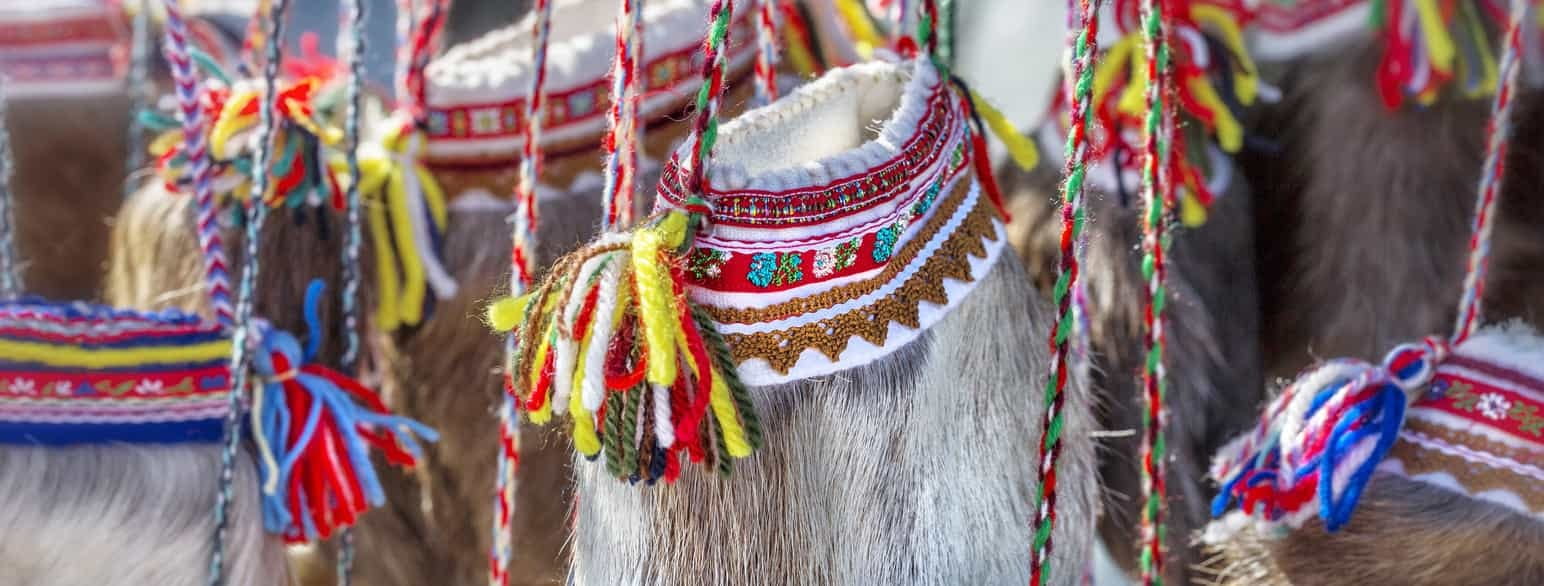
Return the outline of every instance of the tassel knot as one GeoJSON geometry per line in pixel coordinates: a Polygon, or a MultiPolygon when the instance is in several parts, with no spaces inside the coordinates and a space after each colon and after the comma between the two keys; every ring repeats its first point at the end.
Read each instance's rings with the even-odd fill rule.
{"type": "Polygon", "coordinates": [[[759,423],[727,346],[711,319],[688,301],[680,254],[689,249],[700,209],[667,211],[632,234],[605,234],[598,242],[559,261],[540,285],[524,297],[494,301],[487,314],[495,330],[513,332],[515,346],[506,371],[507,388],[537,424],[550,420],[554,412],[569,413],[576,450],[589,459],[604,455],[609,472],[621,479],[651,483],[677,479],[682,456],[727,474],[730,459],[747,457],[760,443],[759,423]]]}
{"type": "Polygon", "coordinates": [[[1450,354],[1447,340],[1428,336],[1422,342],[1397,346],[1378,366],[1355,360],[1333,360],[1303,374],[1270,404],[1253,432],[1234,440],[1219,453],[1211,475],[1223,484],[1213,503],[1213,516],[1222,516],[1236,500],[1243,514],[1256,516],[1266,528],[1298,527],[1316,512],[1328,531],[1336,531],[1348,521],[1374,471],[1397,438],[1408,406],[1431,380],[1438,365],[1450,354]],[[1317,499],[1318,509],[1308,506],[1317,499]]]}
{"type": "MultiPolygon", "coordinates": [[[[292,543],[310,542],[329,537],[334,530],[353,524],[361,512],[384,503],[385,496],[369,456],[372,448],[381,452],[388,462],[410,468],[422,454],[418,440],[435,441],[438,435],[432,429],[409,419],[391,414],[378,395],[354,380],[328,368],[306,362],[313,357],[319,332],[316,321],[308,318],[310,343],[304,350],[295,336],[259,322],[258,350],[252,365],[261,382],[252,389],[250,411],[251,434],[258,450],[265,527],[292,543]]],[[[321,284],[314,282],[307,296],[307,315],[314,315],[321,284]]]]}

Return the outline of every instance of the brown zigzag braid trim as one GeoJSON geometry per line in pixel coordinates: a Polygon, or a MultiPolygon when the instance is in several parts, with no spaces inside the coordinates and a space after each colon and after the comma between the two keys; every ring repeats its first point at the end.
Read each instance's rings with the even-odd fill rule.
{"type": "MultiPolygon", "coordinates": [[[[877,346],[882,346],[888,335],[890,322],[895,322],[914,329],[919,327],[919,304],[924,301],[942,305],[948,301],[943,281],[947,278],[963,282],[973,282],[968,256],[984,258],[986,254],[985,242],[998,239],[993,221],[999,219],[998,211],[982,196],[960,226],[909,280],[892,294],[864,307],[826,319],[785,330],[747,334],[725,335],[737,364],[755,358],[765,359],[775,371],[786,375],[805,349],[815,348],[832,361],[837,361],[854,334],[877,346]]],[[[797,314],[828,307],[871,291],[894,276],[907,261],[897,258],[881,274],[869,280],[789,302],[798,305],[797,314]]],[[[950,198],[951,205],[941,208],[923,233],[908,243],[907,260],[915,256],[920,248],[941,226],[960,204],[962,196],[950,198]]],[[[969,185],[963,181],[956,189],[956,196],[969,185]]]]}
{"type": "MultiPolygon", "coordinates": [[[[1406,475],[1413,476],[1426,473],[1440,472],[1450,475],[1472,495],[1494,490],[1504,490],[1520,497],[1535,514],[1544,514],[1544,484],[1518,473],[1431,449],[1413,442],[1403,440],[1395,443],[1389,458],[1401,460],[1406,475]]],[[[1524,449],[1510,447],[1474,434],[1456,431],[1418,420],[1408,420],[1405,433],[1417,433],[1438,441],[1521,462],[1537,461],[1537,453],[1524,449]]]]}
{"type": "MultiPolygon", "coordinates": [[[[746,309],[707,306],[707,311],[716,323],[754,324],[770,322],[815,311],[849,301],[873,292],[892,279],[919,254],[921,250],[947,223],[965,199],[971,184],[968,175],[963,175],[949,195],[937,202],[935,212],[915,237],[902,246],[879,273],[871,278],[841,286],[809,296],[797,298],[762,308],[746,309]]],[[[983,213],[983,207],[992,218],[998,217],[991,205],[981,205],[984,194],[978,200],[977,207],[966,220],[960,230],[969,230],[974,217],[983,213]]],[[[951,236],[951,242],[959,236],[951,236]]]]}

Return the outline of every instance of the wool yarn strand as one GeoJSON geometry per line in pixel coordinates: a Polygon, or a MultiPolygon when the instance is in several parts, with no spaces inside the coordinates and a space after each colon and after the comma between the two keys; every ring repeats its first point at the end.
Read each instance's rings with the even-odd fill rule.
{"type": "Polygon", "coordinates": [[[690,154],[690,165],[687,186],[688,191],[699,197],[705,195],[706,183],[705,163],[716,140],[718,124],[718,115],[724,88],[723,78],[729,37],[729,26],[733,13],[733,0],[714,0],[710,9],[710,24],[704,47],[704,55],[702,71],[703,85],[699,91],[695,102],[696,114],[691,140],[693,145],[690,154]]]}
{"type": "Polygon", "coordinates": [[[777,99],[778,92],[776,67],[779,61],[779,49],[777,43],[777,28],[773,4],[774,0],[753,0],[755,13],[757,52],[754,68],[756,97],[757,105],[766,105],[777,99]]]}
{"type": "MultiPolygon", "coordinates": [[[[536,191],[541,169],[541,133],[545,110],[545,87],[552,0],[536,0],[532,10],[532,77],[524,114],[523,147],[515,198],[514,227],[511,246],[511,295],[519,295],[530,285],[534,270],[534,255],[537,238],[538,215],[536,191]]],[[[503,586],[508,580],[507,570],[513,554],[512,524],[519,450],[518,444],[519,422],[516,403],[513,398],[516,389],[506,389],[500,408],[500,453],[495,489],[496,493],[493,548],[490,553],[489,578],[491,586],[503,586]]],[[[512,368],[515,344],[513,333],[506,343],[506,368],[512,368]]],[[[507,380],[514,382],[515,378],[506,372],[507,380]]]]}
{"type": "Polygon", "coordinates": [[[165,41],[164,52],[172,73],[183,140],[182,147],[189,162],[189,170],[197,212],[197,231],[205,273],[205,284],[216,319],[225,326],[232,326],[234,322],[229,278],[221,235],[213,184],[213,172],[210,158],[205,116],[200,103],[201,86],[195,72],[188,38],[189,32],[183,17],[179,0],[163,0],[165,41]]]}
{"type": "Polygon", "coordinates": [[[23,278],[20,272],[19,259],[16,247],[14,209],[14,196],[10,184],[13,172],[11,147],[7,125],[7,105],[8,99],[5,93],[6,78],[0,74],[0,299],[8,300],[18,298],[23,290],[23,278]]]}
{"type": "Polygon", "coordinates": [[[1078,263],[1074,244],[1079,238],[1085,219],[1083,194],[1087,165],[1089,134],[1094,118],[1091,106],[1093,75],[1097,58],[1098,6],[1094,0],[1078,0],[1078,32],[1072,36],[1072,94],[1069,98],[1071,119],[1065,154],[1059,270],[1053,293],[1057,316],[1051,327],[1049,346],[1052,353],[1052,370],[1044,390],[1044,417],[1041,442],[1038,493],[1031,558],[1032,568],[1031,586],[1042,586],[1048,583],[1051,570],[1050,557],[1053,550],[1052,535],[1056,519],[1057,466],[1060,454],[1066,388],[1069,368],[1068,341],[1073,329],[1073,315],[1070,292],[1078,278],[1078,263]]]}
{"type": "Polygon", "coordinates": [[[1465,277],[1451,344],[1455,346],[1468,339],[1482,321],[1482,302],[1491,249],[1491,238],[1499,193],[1502,185],[1508,143],[1512,132],[1511,117],[1519,72],[1519,56],[1522,52],[1521,30],[1528,12],[1526,0],[1513,0],[1510,4],[1510,16],[1499,66],[1501,81],[1493,97],[1491,115],[1487,128],[1486,151],[1471,230],[1465,277]]]}
{"type": "Polygon", "coordinates": [[[1166,259],[1169,240],[1168,229],[1173,193],[1167,172],[1173,119],[1167,107],[1170,55],[1167,43],[1168,23],[1162,0],[1142,0],[1141,13],[1146,59],[1146,111],[1143,153],[1142,186],[1147,207],[1144,217],[1143,261],[1142,269],[1148,285],[1144,321],[1145,326],[1142,381],[1145,404],[1141,450],[1141,475],[1144,501],[1140,518],[1141,552],[1140,557],[1141,578],[1144,586],[1159,586],[1164,582],[1163,510],[1165,491],[1164,439],[1166,372],[1164,363],[1165,337],[1163,312],[1166,298],[1166,259]]]}
{"type": "Polygon", "coordinates": [[[607,151],[603,200],[605,208],[602,230],[609,231],[631,225],[635,214],[635,176],[637,165],[637,146],[641,141],[638,120],[639,94],[638,90],[639,64],[642,54],[642,0],[620,0],[615,42],[616,56],[612,73],[611,103],[608,114],[608,135],[604,143],[607,151]]]}
{"type": "MultiPolygon", "coordinates": [[[[345,333],[345,344],[340,366],[345,375],[354,376],[358,370],[361,335],[359,293],[361,279],[362,205],[359,187],[361,176],[359,157],[359,132],[364,69],[363,62],[367,43],[364,31],[364,0],[346,0],[344,18],[347,25],[349,76],[346,98],[345,127],[345,159],[348,182],[345,194],[345,228],[343,254],[343,285],[340,290],[345,333]]],[[[355,552],[353,527],[344,527],[340,533],[336,575],[338,586],[350,586],[355,552]]]]}
{"type": "MultiPolygon", "coordinates": [[[[247,198],[246,239],[245,253],[233,323],[234,327],[230,363],[231,385],[224,429],[224,441],[215,510],[216,528],[211,550],[208,585],[221,586],[224,582],[224,554],[229,525],[229,517],[235,461],[241,439],[239,419],[242,413],[241,400],[250,376],[250,352],[256,284],[260,268],[259,256],[261,227],[265,219],[268,206],[263,202],[271,181],[270,165],[273,153],[272,143],[277,126],[276,112],[277,80],[281,56],[283,24],[289,0],[274,0],[268,16],[267,54],[264,64],[262,97],[259,112],[259,135],[256,149],[251,197],[247,198]]],[[[167,0],[168,4],[175,4],[177,0],[167,0]]]]}

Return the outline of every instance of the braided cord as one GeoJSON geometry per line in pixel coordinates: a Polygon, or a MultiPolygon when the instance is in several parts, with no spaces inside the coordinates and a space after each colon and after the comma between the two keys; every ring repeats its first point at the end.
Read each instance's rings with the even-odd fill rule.
{"type": "Polygon", "coordinates": [[[213,177],[203,110],[200,106],[200,83],[195,73],[188,38],[188,30],[182,14],[179,0],[163,0],[166,17],[164,29],[166,38],[165,56],[169,63],[175,87],[183,138],[182,148],[189,162],[197,213],[197,233],[202,253],[211,308],[220,324],[229,327],[234,324],[230,286],[212,182],[213,177]]]}
{"type": "MultiPolygon", "coordinates": [[[[150,36],[150,0],[139,0],[132,25],[130,68],[128,74],[128,90],[131,101],[130,110],[131,114],[128,135],[127,171],[130,178],[145,165],[145,150],[139,146],[140,139],[145,129],[139,120],[139,113],[145,111],[150,105],[154,88],[150,86],[148,79],[151,47],[150,36]]],[[[128,197],[135,191],[136,183],[126,178],[124,185],[124,196],[128,197]]]]}
{"type": "Polygon", "coordinates": [[[23,289],[23,280],[20,270],[15,240],[14,197],[10,184],[13,172],[11,147],[6,123],[7,117],[6,108],[7,98],[5,94],[5,77],[0,74],[0,299],[14,299],[20,295],[23,289]]]}
{"type": "MultiPolygon", "coordinates": [[[[359,293],[361,280],[362,204],[359,188],[361,177],[359,158],[359,130],[364,69],[363,61],[367,47],[364,29],[364,0],[347,0],[345,17],[348,27],[346,36],[350,41],[348,52],[350,72],[346,98],[345,141],[346,147],[345,156],[348,180],[345,196],[346,212],[346,224],[343,255],[343,285],[341,289],[341,300],[345,330],[345,346],[341,361],[342,372],[352,375],[358,371],[361,335],[359,293]]],[[[350,585],[355,554],[354,534],[351,527],[344,527],[340,534],[336,573],[338,586],[350,585]]]]}
{"type": "MultiPolygon", "coordinates": [[[[536,0],[532,10],[533,44],[532,77],[524,114],[524,140],[520,173],[515,195],[516,203],[511,250],[511,295],[519,295],[531,284],[534,268],[534,253],[537,240],[538,208],[536,189],[541,169],[541,133],[545,110],[545,87],[552,4],[550,0],[536,0]]],[[[507,568],[513,554],[512,520],[514,511],[519,449],[519,422],[512,389],[507,389],[500,407],[500,457],[496,482],[496,490],[493,549],[490,553],[490,585],[503,586],[508,580],[507,568]]],[[[515,340],[513,332],[506,342],[506,368],[512,368],[515,340]]]]}
{"type": "Polygon", "coordinates": [[[515,229],[512,250],[513,279],[519,282],[511,284],[522,289],[531,283],[534,267],[534,250],[538,220],[536,190],[541,171],[542,155],[540,146],[546,99],[545,92],[546,66],[551,15],[551,0],[536,0],[533,9],[533,42],[532,77],[524,114],[524,141],[516,195],[515,229]]]}
{"type": "Polygon", "coordinates": [[[773,4],[774,0],[753,0],[756,17],[757,51],[755,66],[755,80],[756,98],[758,105],[768,104],[777,99],[777,91],[776,68],[779,61],[779,49],[777,43],[777,28],[773,4]]]}
{"type": "Polygon", "coordinates": [[[1141,448],[1143,504],[1140,522],[1142,549],[1140,556],[1141,577],[1145,586],[1160,586],[1163,582],[1163,502],[1165,493],[1164,434],[1166,385],[1164,311],[1167,293],[1165,286],[1169,220],[1173,200],[1172,185],[1167,174],[1173,119],[1167,107],[1170,55],[1167,42],[1168,24],[1163,0],[1141,0],[1146,59],[1146,111],[1143,156],[1142,186],[1147,205],[1144,221],[1144,257],[1142,269],[1149,288],[1144,317],[1145,327],[1142,382],[1146,409],[1143,416],[1144,433],[1141,448]]]}
{"type": "Polygon", "coordinates": [[[605,212],[602,230],[612,230],[630,225],[635,217],[635,185],[634,176],[637,166],[637,145],[641,143],[638,134],[641,130],[638,120],[639,96],[638,88],[642,50],[642,0],[621,0],[616,29],[616,58],[612,74],[611,102],[608,116],[609,134],[605,144],[607,151],[603,197],[605,212]]]}
{"type": "MultiPolygon", "coordinates": [[[[229,511],[232,498],[235,461],[241,438],[239,421],[243,393],[249,378],[250,346],[256,345],[252,339],[255,284],[260,270],[259,253],[260,230],[268,212],[263,197],[269,189],[273,139],[277,125],[275,109],[278,70],[280,65],[283,26],[289,0],[275,0],[267,17],[269,27],[267,53],[264,68],[259,140],[256,150],[251,197],[247,198],[246,244],[244,262],[235,314],[230,371],[232,377],[224,429],[224,442],[215,511],[216,526],[210,561],[208,585],[217,586],[223,585],[224,553],[229,526],[229,511]]],[[[175,4],[176,0],[167,0],[168,4],[175,4]]]]}
{"type": "Polygon", "coordinates": [[[1052,370],[1044,389],[1044,409],[1037,503],[1032,550],[1032,586],[1048,584],[1050,574],[1050,555],[1053,549],[1052,534],[1056,518],[1057,463],[1060,455],[1064,405],[1069,363],[1068,341],[1074,327],[1070,293],[1078,277],[1078,263],[1074,243],[1078,240],[1085,221],[1083,195],[1089,145],[1088,134],[1093,123],[1093,113],[1090,106],[1097,50],[1098,8],[1095,0],[1078,0],[1078,32],[1073,36],[1072,67],[1074,81],[1070,103],[1071,121],[1065,155],[1059,273],[1053,293],[1058,315],[1049,335],[1049,346],[1052,353],[1052,370]]]}
{"type": "Polygon", "coordinates": [[[1521,31],[1527,14],[1528,0],[1512,0],[1504,50],[1499,63],[1501,82],[1493,98],[1491,116],[1487,128],[1486,152],[1472,226],[1466,272],[1452,342],[1455,346],[1469,338],[1481,321],[1483,295],[1490,257],[1495,212],[1504,174],[1506,153],[1512,130],[1511,112],[1517,86],[1519,56],[1522,51],[1521,31]]]}
{"type": "Polygon", "coordinates": [[[702,74],[703,84],[698,93],[695,103],[697,113],[693,128],[691,157],[687,187],[689,192],[700,198],[705,196],[705,163],[715,142],[718,128],[718,113],[722,98],[725,61],[729,39],[729,25],[733,12],[733,0],[714,0],[710,10],[710,23],[707,38],[705,42],[702,74]]]}
{"type": "Polygon", "coordinates": [[[422,18],[415,23],[413,19],[415,0],[399,0],[397,6],[397,32],[398,52],[396,56],[395,78],[398,107],[410,113],[415,121],[421,124],[426,113],[425,91],[426,87],[424,72],[433,53],[444,23],[446,0],[417,0],[428,4],[422,18]]]}

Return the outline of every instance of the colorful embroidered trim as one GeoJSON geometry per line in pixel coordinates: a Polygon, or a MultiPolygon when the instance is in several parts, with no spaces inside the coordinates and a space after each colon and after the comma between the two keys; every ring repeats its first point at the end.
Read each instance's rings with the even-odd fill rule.
{"type": "MultiPolygon", "coordinates": [[[[429,70],[428,159],[436,166],[494,162],[507,164],[522,150],[525,103],[529,89],[529,26],[516,25],[456,47],[432,63],[429,70]]],[[[597,19],[595,30],[554,30],[551,49],[555,60],[548,73],[542,144],[548,153],[562,153],[601,143],[610,102],[609,66],[614,55],[612,43],[606,43],[613,23],[597,19]]],[[[701,0],[662,0],[664,6],[646,11],[644,59],[639,65],[645,89],[640,98],[639,114],[645,122],[677,112],[701,82],[699,44],[692,42],[708,6],[701,0]]],[[[563,27],[571,18],[581,22],[592,17],[585,10],[602,13],[601,0],[591,0],[555,6],[553,22],[563,27]]],[[[729,47],[729,71],[748,73],[755,56],[754,44],[737,43],[729,47]]],[[[730,24],[733,38],[752,39],[755,33],[750,15],[740,14],[730,24]]]]}
{"type": "MultiPolygon", "coordinates": [[[[33,445],[219,443],[229,406],[231,337],[220,324],[176,311],[142,313],[83,303],[60,304],[27,299],[0,304],[0,444],[33,445]]],[[[316,343],[303,347],[292,335],[256,323],[261,350],[253,363],[258,379],[252,390],[247,428],[257,449],[265,527],[292,542],[315,541],[354,521],[359,513],[385,500],[369,458],[372,447],[395,465],[412,466],[420,452],[415,436],[433,442],[436,433],[418,423],[391,415],[375,393],[331,370],[310,363],[316,343]]],[[[313,315],[320,288],[315,285],[307,297],[307,314],[313,315]]],[[[316,320],[312,324],[311,339],[317,340],[316,320]]]]}
{"type": "MultiPolygon", "coordinates": [[[[880,203],[891,202],[904,193],[915,190],[910,183],[923,169],[945,158],[963,157],[963,143],[958,134],[963,125],[956,105],[939,93],[931,98],[920,132],[909,140],[893,158],[879,167],[822,185],[784,191],[744,190],[725,191],[709,187],[708,196],[715,205],[714,223],[741,226],[806,226],[861,212],[880,203]]],[[[666,162],[657,196],[672,205],[679,206],[686,199],[685,172],[677,157],[666,162]]]]}
{"type": "MultiPolygon", "coordinates": [[[[461,105],[455,107],[430,109],[428,121],[428,137],[436,141],[519,137],[524,125],[525,98],[519,98],[512,101],[461,105]]],[[[555,128],[591,119],[603,113],[609,105],[610,80],[601,79],[579,87],[548,94],[544,118],[544,128],[555,128]]],[[[642,71],[647,93],[672,92],[697,81],[697,72],[693,62],[697,50],[695,46],[661,56],[647,63],[642,71]]]]}
{"type": "Polygon", "coordinates": [[[1544,519],[1544,384],[1529,357],[1510,350],[1501,336],[1490,330],[1459,347],[1454,356],[1440,366],[1426,393],[1410,409],[1400,439],[1385,464],[1389,470],[1544,519]]]}
{"type": "MultiPolygon", "coordinates": [[[[795,119],[805,113],[792,108],[818,109],[831,88],[910,70],[898,108],[876,140],[820,161],[821,167],[846,170],[835,179],[777,189],[734,185],[718,180],[706,190],[713,228],[696,238],[684,267],[692,296],[728,341],[742,381],[757,387],[840,371],[875,360],[901,347],[945,315],[994,262],[1004,242],[999,236],[1002,217],[978,164],[980,131],[970,125],[967,99],[922,59],[905,65],[871,64],[836,71],[790,95],[785,101],[750,113],[721,129],[721,140],[749,144],[766,131],[756,116],[795,119]]],[[[686,205],[679,151],[661,181],[658,202],[667,207],[686,205]]],[[[730,165],[712,175],[734,174],[734,160],[721,154],[715,164],[730,165]]]]}
{"type": "Polygon", "coordinates": [[[6,77],[6,93],[12,98],[103,94],[121,91],[127,74],[130,39],[128,22],[115,2],[100,0],[93,2],[55,2],[23,3],[0,9],[0,76],[6,77]]]}

